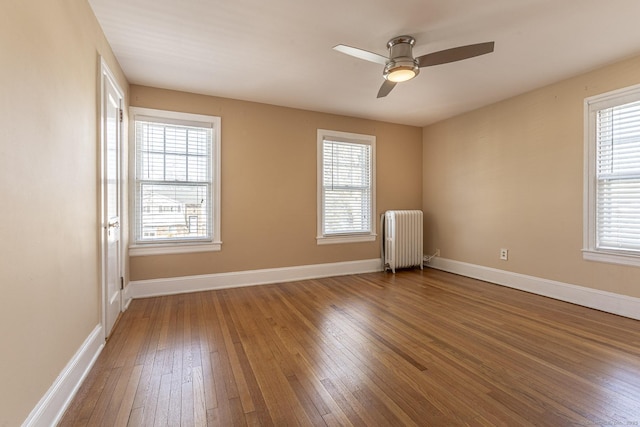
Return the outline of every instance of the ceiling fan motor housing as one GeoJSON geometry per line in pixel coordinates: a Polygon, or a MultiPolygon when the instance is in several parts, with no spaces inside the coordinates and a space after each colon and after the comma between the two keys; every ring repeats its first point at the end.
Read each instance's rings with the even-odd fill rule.
{"type": "Polygon", "coordinates": [[[415,39],[410,36],[400,36],[392,39],[386,44],[389,51],[389,60],[386,64],[384,70],[383,75],[385,79],[394,81],[388,77],[393,73],[397,73],[403,71],[411,77],[403,79],[407,80],[418,75],[419,71],[418,61],[413,57],[412,48],[415,43],[415,39]]]}

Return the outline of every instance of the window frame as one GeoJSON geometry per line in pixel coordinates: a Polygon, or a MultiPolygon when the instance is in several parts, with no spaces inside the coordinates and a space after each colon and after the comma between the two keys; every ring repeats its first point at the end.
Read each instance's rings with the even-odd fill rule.
{"type": "Polygon", "coordinates": [[[597,168],[597,112],[601,110],[622,105],[640,100],[640,84],[585,98],[584,103],[584,180],[583,213],[583,246],[582,253],[585,260],[635,266],[640,266],[640,252],[631,251],[620,249],[598,247],[597,212],[597,189],[598,185],[597,168]]]}
{"type": "Polygon", "coordinates": [[[221,223],[220,219],[221,181],[221,117],[138,107],[129,107],[130,116],[129,137],[131,142],[130,147],[130,193],[130,219],[132,226],[130,230],[129,256],[138,256],[215,251],[221,250],[221,223]],[[161,123],[192,125],[199,123],[212,128],[211,167],[211,196],[209,212],[212,225],[210,238],[201,240],[188,240],[158,241],[142,242],[138,240],[137,232],[140,228],[138,213],[138,192],[136,124],[137,118],[145,117],[161,123]]]}
{"type": "Polygon", "coordinates": [[[322,129],[317,129],[317,233],[316,240],[318,245],[367,242],[375,241],[377,236],[376,229],[376,136],[370,135],[360,134],[322,129]],[[369,232],[348,232],[337,234],[324,234],[324,196],[323,186],[324,166],[324,142],[326,137],[343,143],[367,145],[371,146],[370,155],[370,210],[369,214],[370,218],[369,232]]]}

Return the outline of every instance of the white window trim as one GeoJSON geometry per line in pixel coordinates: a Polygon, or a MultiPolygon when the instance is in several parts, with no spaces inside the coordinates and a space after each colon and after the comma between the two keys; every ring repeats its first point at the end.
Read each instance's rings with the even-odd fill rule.
{"type": "Polygon", "coordinates": [[[131,232],[130,241],[134,242],[129,247],[129,256],[138,256],[189,253],[213,251],[220,251],[222,243],[221,238],[221,208],[220,204],[221,198],[221,117],[137,107],[130,107],[129,145],[130,149],[130,175],[131,179],[130,192],[130,206],[135,207],[130,210],[131,222],[134,226],[130,228],[131,232]],[[144,116],[160,118],[171,120],[198,122],[212,123],[214,143],[212,154],[213,158],[212,209],[212,240],[200,242],[156,242],[140,244],[135,244],[135,211],[136,196],[135,192],[136,174],[135,116],[144,116]]]}
{"type": "Polygon", "coordinates": [[[368,242],[375,241],[377,236],[376,231],[376,136],[321,129],[317,129],[317,136],[317,238],[317,245],[336,244],[368,242]],[[326,136],[336,138],[342,141],[371,145],[371,210],[370,214],[371,222],[371,233],[352,233],[325,235],[323,233],[323,225],[324,221],[323,214],[323,200],[322,196],[323,190],[323,141],[326,136]]]}
{"type": "Polygon", "coordinates": [[[597,248],[596,219],[596,188],[597,184],[596,171],[596,151],[595,118],[597,110],[628,103],[640,99],[640,84],[589,97],[584,100],[584,177],[583,200],[583,246],[582,253],[585,260],[634,266],[640,266],[640,255],[627,252],[606,250],[597,248]]]}

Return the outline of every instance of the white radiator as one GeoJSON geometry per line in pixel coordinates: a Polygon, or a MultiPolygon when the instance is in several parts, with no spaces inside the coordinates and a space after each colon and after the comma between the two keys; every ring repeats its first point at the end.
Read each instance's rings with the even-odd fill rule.
{"type": "Polygon", "coordinates": [[[423,269],[423,212],[419,210],[392,210],[384,212],[383,219],[384,242],[383,247],[384,270],[391,269],[394,274],[396,268],[402,268],[419,266],[423,269]]]}

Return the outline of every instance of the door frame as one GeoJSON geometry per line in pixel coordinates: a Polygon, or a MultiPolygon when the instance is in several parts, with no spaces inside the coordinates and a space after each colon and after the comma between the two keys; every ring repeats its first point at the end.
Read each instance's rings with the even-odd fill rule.
{"type": "MultiPolygon", "coordinates": [[[[108,81],[115,90],[119,99],[121,119],[124,109],[124,93],[103,57],[99,56],[100,70],[100,106],[99,141],[100,139],[99,158],[100,182],[100,208],[99,217],[100,251],[101,315],[100,319],[105,342],[108,338],[107,323],[108,286],[107,277],[108,222],[109,220],[107,210],[105,182],[106,176],[106,154],[105,127],[106,117],[105,105],[106,97],[105,85],[108,81]]],[[[124,186],[123,171],[123,153],[123,139],[125,134],[123,130],[123,119],[118,129],[119,142],[117,155],[119,164],[117,180],[119,188],[118,195],[118,215],[120,219],[120,238],[118,242],[118,271],[119,277],[124,278],[124,262],[123,239],[127,234],[122,228],[123,218],[124,186]]],[[[123,296],[124,290],[120,289],[119,312],[123,312],[123,296]]]]}

